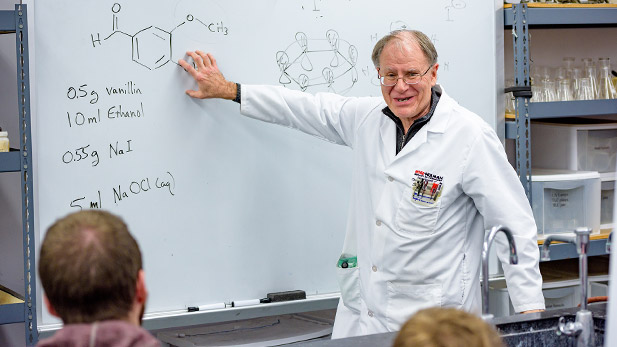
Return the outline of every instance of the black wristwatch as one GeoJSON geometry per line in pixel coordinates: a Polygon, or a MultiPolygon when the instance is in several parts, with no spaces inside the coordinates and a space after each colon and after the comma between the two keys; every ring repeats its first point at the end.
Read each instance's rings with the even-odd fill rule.
{"type": "Polygon", "coordinates": [[[241,87],[240,83],[236,83],[237,89],[236,96],[233,100],[234,102],[241,103],[241,87]]]}

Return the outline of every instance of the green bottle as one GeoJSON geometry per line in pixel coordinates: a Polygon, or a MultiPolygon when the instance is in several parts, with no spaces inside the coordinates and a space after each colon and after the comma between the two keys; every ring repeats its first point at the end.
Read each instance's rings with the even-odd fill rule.
{"type": "Polygon", "coordinates": [[[342,268],[353,268],[357,267],[357,257],[355,256],[351,256],[346,254],[342,254],[338,261],[337,267],[342,268]]]}

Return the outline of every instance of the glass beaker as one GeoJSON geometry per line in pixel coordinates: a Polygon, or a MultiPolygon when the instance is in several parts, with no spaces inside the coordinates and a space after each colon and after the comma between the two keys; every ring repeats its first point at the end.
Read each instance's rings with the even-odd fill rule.
{"type": "Polygon", "coordinates": [[[571,84],[572,95],[575,96],[575,99],[578,92],[579,85],[579,81],[582,76],[582,72],[580,68],[573,68],[572,71],[571,84]]]}
{"type": "Polygon", "coordinates": [[[591,66],[595,65],[593,63],[593,59],[591,58],[582,58],[581,60],[583,64],[584,67],[591,66]]]}
{"type": "Polygon", "coordinates": [[[602,57],[598,58],[597,66],[598,70],[600,70],[604,67],[608,67],[610,70],[610,58],[606,57],[602,57]]]}
{"type": "Polygon", "coordinates": [[[543,102],[551,102],[558,101],[556,95],[556,85],[554,80],[547,79],[543,79],[541,83],[541,91],[543,102]]]}
{"type": "Polygon", "coordinates": [[[590,65],[585,67],[585,71],[584,73],[585,77],[589,78],[594,98],[597,98],[598,94],[597,68],[593,65],[590,65]]]}
{"type": "Polygon", "coordinates": [[[592,86],[591,85],[591,81],[589,77],[581,77],[578,81],[578,90],[576,98],[578,100],[592,100],[595,98],[592,86]]]}
{"type": "Polygon", "coordinates": [[[562,67],[559,67],[555,68],[554,72],[554,76],[556,80],[566,79],[569,78],[568,75],[568,71],[566,67],[560,66],[562,67]]]}
{"type": "Polygon", "coordinates": [[[574,100],[573,94],[571,88],[571,84],[569,80],[567,79],[562,79],[558,81],[557,93],[557,100],[560,101],[569,101],[574,100]]]}
{"type": "Polygon", "coordinates": [[[612,78],[610,72],[610,65],[608,66],[603,66],[600,72],[598,87],[598,92],[597,99],[612,99],[617,98],[617,92],[612,82],[612,78]]]}
{"type": "Polygon", "coordinates": [[[563,65],[566,69],[570,70],[574,68],[576,59],[573,57],[564,57],[562,60],[563,65]]]}
{"type": "Polygon", "coordinates": [[[540,86],[532,84],[531,89],[532,93],[532,97],[530,100],[530,102],[542,102],[543,100],[542,90],[540,86]]]}

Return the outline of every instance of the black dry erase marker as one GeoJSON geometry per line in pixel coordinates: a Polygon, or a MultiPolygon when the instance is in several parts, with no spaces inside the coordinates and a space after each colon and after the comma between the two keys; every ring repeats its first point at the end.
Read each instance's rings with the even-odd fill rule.
{"type": "Polygon", "coordinates": [[[204,311],[209,310],[218,309],[222,309],[226,308],[225,303],[214,303],[216,304],[211,304],[196,306],[188,307],[188,312],[204,311]]]}

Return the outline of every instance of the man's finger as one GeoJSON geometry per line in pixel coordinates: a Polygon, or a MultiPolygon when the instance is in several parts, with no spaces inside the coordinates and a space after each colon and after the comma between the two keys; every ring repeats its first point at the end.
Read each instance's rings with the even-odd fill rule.
{"type": "Polygon", "coordinates": [[[195,52],[187,52],[187,53],[193,60],[197,69],[205,68],[204,61],[203,63],[203,58],[195,52]]]}
{"type": "Polygon", "coordinates": [[[190,64],[184,60],[183,59],[179,59],[178,62],[179,65],[186,70],[187,70],[188,66],[190,66],[190,64]]]}
{"type": "Polygon", "coordinates": [[[212,55],[209,53],[208,52],[207,56],[210,60],[212,62],[212,66],[215,67],[218,71],[218,68],[216,60],[213,55],[212,55]]]}
{"type": "Polygon", "coordinates": [[[178,62],[180,66],[184,68],[192,77],[196,78],[198,74],[197,70],[190,64],[184,60],[180,59],[178,62]]]}
{"type": "Polygon", "coordinates": [[[203,64],[207,67],[211,65],[211,59],[210,55],[198,50],[196,52],[202,60],[203,64]]]}
{"type": "Polygon", "coordinates": [[[191,97],[196,98],[198,98],[199,92],[194,90],[186,90],[186,92],[185,93],[191,97]]]}

